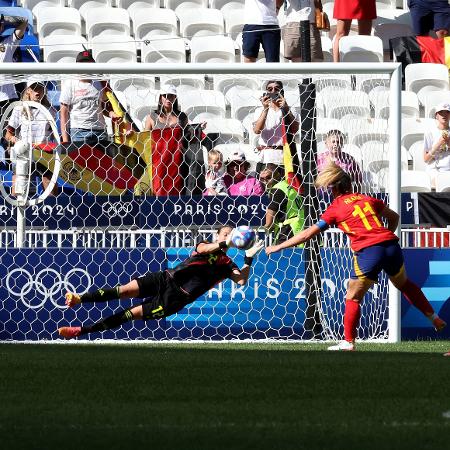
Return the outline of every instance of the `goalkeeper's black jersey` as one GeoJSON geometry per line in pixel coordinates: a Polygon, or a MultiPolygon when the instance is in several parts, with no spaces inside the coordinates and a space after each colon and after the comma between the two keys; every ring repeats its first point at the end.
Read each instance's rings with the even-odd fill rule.
{"type": "Polygon", "coordinates": [[[176,285],[194,299],[202,295],[218,283],[231,276],[233,269],[238,269],[237,265],[224,252],[220,250],[216,252],[205,254],[198,254],[195,250],[191,256],[172,269],[167,269],[167,271],[174,281],[176,285]]]}

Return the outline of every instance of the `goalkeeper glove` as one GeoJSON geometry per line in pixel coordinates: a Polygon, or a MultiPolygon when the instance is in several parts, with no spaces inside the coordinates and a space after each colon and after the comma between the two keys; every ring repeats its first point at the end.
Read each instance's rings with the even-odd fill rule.
{"type": "Polygon", "coordinates": [[[264,245],[264,241],[260,239],[257,237],[252,247],[251,247],[245,251],[245,256],[251,258],[252,258],[256,255],[263,249],[264,245]]]}
{"type": "Polygon", "coordinates": [[[233,248],[235,247],[231,239],[232,239],[233,229],[229,234],[226,239],[226,241],[225,241],[228,248],[233,248]]]}

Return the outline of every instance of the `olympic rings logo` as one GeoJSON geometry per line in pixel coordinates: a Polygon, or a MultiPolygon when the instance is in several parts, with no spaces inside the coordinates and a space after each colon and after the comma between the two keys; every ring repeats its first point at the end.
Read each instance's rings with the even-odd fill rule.
{"type": "Polygon", "coordinates": [[[12,296],[18,297],[26,307],[33,309],[37,309],[43,306],[48,298],[54,306],[61,309],[68,308],[63,304],[58,303],[58,299],[61,302],[63,298],[63,291],[77,291],[81,283],[77,282],[77,288],[70,281],[71,277],[77,276],[79,280],[87,279],[87,286],[83,285],[84,290],[89,290],[93,283],[92,278],[84,269],[76,268],[71,269],[64,277],[54,269],[48,268],[44,268],[35,275],[23,268],[17,268],[9,272],[5,280],[5,284],[8,291],[12,296]],[[36,292],[43,298],[35,304],[31,304],[31,298],[26,298],[33,289],[32,297],[36,298],[36,292]],[[22,286],[18,286],[16,281],[24,276],[26,280],[22,286]],[[47,279],[47,284],[51,283],[49,290],[44,283],[47,279]]]}
{"type": "Polygon", "coordinates": [[[122,202],[124,203],[116,202],[118,203],[105,202],[102,206],[103,213],[104,213],[110,217],[124,217],[132,211],[133,207],[132,202],[122,202]]]}

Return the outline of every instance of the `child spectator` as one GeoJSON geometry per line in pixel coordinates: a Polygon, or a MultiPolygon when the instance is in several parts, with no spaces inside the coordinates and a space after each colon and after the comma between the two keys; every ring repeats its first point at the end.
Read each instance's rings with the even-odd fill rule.
{"type": "Polygon", "coordinates": [[[240,195],[244,196],[257,195],[262,195],[264,192],[264,188],[260,181],[258,180],[252,175],[248,173],[251,164],[247,161],[243,152],[237,151],[230,156],[227,166],[227,173],[224,177],[224,182],[228,189],[228,194],[234,196],[240,195]]]}
{"type": "Polygon", "coordinates": [[[205,178],[205,184],[206,190],[204,195],[227,195],[227,189],[223,178],[225,173],[223,165],[223,156],[221,152],[215,149],[213,149],[208,152],[208,167],[205,178]]]}

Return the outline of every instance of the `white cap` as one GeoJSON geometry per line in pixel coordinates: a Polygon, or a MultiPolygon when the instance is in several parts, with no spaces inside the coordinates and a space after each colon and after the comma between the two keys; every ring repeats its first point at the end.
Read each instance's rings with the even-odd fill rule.
{"type": "Polygon", "coordinates": [[[440,111],[449,111],[450,113],[450,102],[444,102],[439,104],[438,104],[435,109],[435,111],[436,113],[440,111]]]}
{"type": "Polygon", "coordinates": [[[45,83],[44,81],[39,81],[37,80],[33,81],[31,80],[27,82],[27,87],[30,87],[34,85],[38,84],[44,87],[45,88],[46,88],[45,83]]]}
{"type": "Polygon", "coordinates": [[[239,150],[235,150],[234,152],[230,154],[228,158],[228,162],[238,161],[242,162],[247,160],[246,159],[244,152],[239,150]]]}
{"type": "Polygon", "coordinates": [[[175,86],[173,85],[165,85],[161,87],[160,91],[160,95],[167,95],[171,94],[177,96],[177,91],[175,86]]]}

